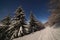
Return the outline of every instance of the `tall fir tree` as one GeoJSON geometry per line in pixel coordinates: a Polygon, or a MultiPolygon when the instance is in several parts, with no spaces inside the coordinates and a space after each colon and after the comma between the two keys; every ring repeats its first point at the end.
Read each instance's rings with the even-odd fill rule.
{"type": "Polygon", "coordinates": [[[43,29],[44,27],[41,22],[40,22],[37,20],[36,19],[31,11],[30,16],[30,33],[43,29]]]}
{"type": "Polygon", "coordinates": [[[31,11],[30,16],[30,33],[34,32],[35,30],[35,23],[34,22],[36,21],[34,16],[31,11]]]}
{"type": "Polygon", "coordinates": [[[26,25],[25,19],[25,15],[23,10],[22,7],[20,7],[16,10],[16,14],[14,19],[16,22],[15,26],[14,24],[15,30],[16,31],[12,34],[16,37],[22,36],[26,34],[25,27],[24,25],[26,25]]]}

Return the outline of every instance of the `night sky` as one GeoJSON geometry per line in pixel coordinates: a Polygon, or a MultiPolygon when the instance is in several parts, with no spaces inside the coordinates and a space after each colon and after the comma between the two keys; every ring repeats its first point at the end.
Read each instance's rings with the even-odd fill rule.
{"type": "Polygon", "coordinates": [[[48,5],[47,5],[49,0],[0,0],[0,19],[1,21],[4,17],[8,15],[9,12],[11,16],[14,16],[15,13],[14,13],[16,9],[20,6],[22,6],[23,9],[26,15],[26,18],[29,19],[29,15],[31,10],[36,17],[36,19],[44,23],[45,22],[47,21],[50,14],[48,11],[48,5]]]}

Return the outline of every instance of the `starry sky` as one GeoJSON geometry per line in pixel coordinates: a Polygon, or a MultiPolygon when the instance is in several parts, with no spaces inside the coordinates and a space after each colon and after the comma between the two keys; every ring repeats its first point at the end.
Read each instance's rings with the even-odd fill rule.
{"type": "Polygon", "coordinates": [[[47,5],[49,1],[50,0],[0,0],[0,20],[1,20],[10,13],[10,14],[12,17],[16,14],[14,13],[16,9],[20,6],[22,6],[23,9],[26,15],[26,18],[29,19],[30,12],[31,10],[36,17],[36,19],[44,23],[45,22],[47,21],[50,14],[48,11],[48,5],[47,5]]]}

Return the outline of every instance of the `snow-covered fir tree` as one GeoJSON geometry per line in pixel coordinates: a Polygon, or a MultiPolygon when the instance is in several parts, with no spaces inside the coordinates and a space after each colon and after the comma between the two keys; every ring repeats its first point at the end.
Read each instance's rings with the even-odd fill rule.
{"type": "Polygon", "coordinates": [[[2,20],[1,21],[2,25],[3,24],[0,29],[0,33],[1,37],[0,35],[0,40],[5,40],[6,36],[8,35],[6,31],[10,26],[8,26],[12,23],[10,21],[11,19],[9,15],[7,16],[2,20]],[[4,26],[3,27],[3,25],[4,25],[4,26]]]}
{"type": "Polygon", "coordinates": [[[15,28],[14,32],[12,36],[16,37],[23,36],[26,34],[25,26],[23,25],[26,25],[25,19],[25,15],[23,10],[22,7],[19,7],[16,11],[15,15],[12,22],[14,22],[11,24],[13,24],[15,28]]]}

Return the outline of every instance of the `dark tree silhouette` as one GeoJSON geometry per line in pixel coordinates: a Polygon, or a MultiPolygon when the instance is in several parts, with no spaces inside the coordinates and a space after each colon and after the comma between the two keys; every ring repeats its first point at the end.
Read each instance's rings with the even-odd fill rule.
{"type": "Polygon", "coordinates": [[[30,33],[43,29],[44,27],[41,22],[40,22],[37,20],[36,19],[32,13],[31,11],[30,16],[30,33]]]}

